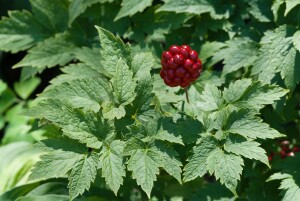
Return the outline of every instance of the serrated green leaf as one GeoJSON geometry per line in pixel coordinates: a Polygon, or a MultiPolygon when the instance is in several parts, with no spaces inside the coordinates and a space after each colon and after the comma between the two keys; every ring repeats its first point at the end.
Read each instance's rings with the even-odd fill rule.
{"type": "Polygon", "coordinates": [[[141,12],[146,8],[151,5],[153,0],[146,0],[142,1],[138,0],[123,0],[121,4],[121,8],[114,20],[117,21],[117,20],[126,16],[133,16],[135,13],[140,12],[141,12]]]}
{"type": "Polygon", "coordinates": [[[94,156],[92,152],[92,155],[88,155],[83,157],[78,160],[72,169],[72,170],[69,176],[69,182],[68,186],[70,198],[70,200],[72,200],[78,196],[83,194],[85,190],[89,190],[91,183],[95,180],[97,172],[97,167],[99,160],[95,154],[94,156]]]}
{"type": "Polygon", "coordinates": [[[146,74],[150,74],[150,71],[155,64],[155,62],[153,56],[150,52],[145,53],[143,52],[144,53],[139,53],[134,56],[132,60],[131,67],[131,68],[133,72],[133,76],[139,79],[146,74]]]}
{"type": "Polygon", "coordinates": [[[47,39],[40,43],[35,47],[29,50],[28,54],[18,63],[14,65],[14,68],[18,67],[31,66],[37,68],[41,70],[45,69],[46,67],[50,68],[58,65],[62,66],[74,59],[74,55],[73,52],[76,47],[68,38],[68,34],[59,34],[55,36],[55,37],[47,39]]]}
{"type": "Polygon", "coordinates": [[[255,62],[252,70],[252,74],[254,75],[258,74],[258,78],[265,83],[270,83],[273,78],[274,78],[276,73],[280,72],[281,77],[284,81],[286,86],[290,89],[294,89],[300,80],[300,69],[297,67],[300,61],[300,54],[293,45],[293,36],[296,31],[295,27],[286,25],[283,25],[278,28],[272,31],[265,32],[265,36],[261,39],[260,44],[261,44],[260,53],[257,60],[255,62]]]}
{"type": "Polygon", "coordinates": [[[159,140],[166,141],[173,143],[177,143],[183,145],[184,145],[182,138],[179,134],[178,136],[177,128],[178,129],[176,124],[172,121],[172,119],[163,118],[158,121],[158,127],[159,127],[156,134],[153,136],[154,138],[159,140]]]}
{"type": "Polygon", "coordinates": [[[201,94],[198,103],[197,101],[197,106],[201,109],[205,111],[213,111],[218,109],[223,105],[224,101],[222,97],[222,92],[216,87],[212,85],[207,84],[204,89],[203,93],[201,94]]]}
{"type": "Polygon", "coordinates": [[[251,80],[247,79],[241,79],[243,80],[238,80],[233,83],[228,86],[230,87],[224,89],[223,96],[226,101],[227,102],[237,107],[242,108],[251,108],[259,110],[264,107],[264,105],[272,104],[276,101],[281,99],[279,98],[285,95],[290,91],[274,85],[263,84],[258,81],[251,83],[251,80]]]}
{"type": "Polygon", "coordinates": [[[45,24],[47,28],[53,32],[54,33],[62,32],[66,30],[68,26],[68,7],[69,3],[68,0],[30,0],[32,11],[35,17],[41,24],[45,24]]]}
{"type": "Polygon", "coordinates": [[[101,105],[104,118],[111,120],[115,119],[113,118],[119,119],[125,116],[126,114],[125,108],[121,105],[120,104],[117,108],[112,102],[105,102],[101,105]]]}
{"type": "Polygon", "coordinates": [[[282,201],[296,201],[299,199],[300,193],[300,188],[298,184],[293,176],[289,174],[283,173],[276,173],[272,175],[271,175],[267,181],[277,180],[281,180],[281,183],[279,189],[282,189],[282,192],[284,195],[282,199],[282,201]]]}
{"type": "Polygon", "coordinates": [[[153,182],[157,180],[156,175],[159,174],[159,167],[161,163],[160,156],[156,151],[152,151],[151,149],[136,149],[130,159],[129,159],[127,167],[129,171],[132,171],[132,175],[133,179],[136,179],[138,185],[140,185],[142,189],[146,192],[147,196],[150,198],[151,191],[153,187],[153,182]]]}
{"type": "Polygon", "coordinates": [[[182,168],[181,170],[182,163],[175,157],[178,157],[178,153],[172,149],[162,145],[163,144],[159,144],[158,147],[159,153],[161,157],[162,161],[162,162],[161,166],[172,176],[177,179],[180,184],[182,182],[181,178],[182,168]]]}
{"type": "Polygon", "coordinates": [[[68,21],[69,27],[73,22],[80,14],[84,13],[86,9],[94,4],[99,3],[111,2],[114,0],[72,0],[69,6],[69,23],[68,21]]]}
{"type": "Polygon", "coordinates": [[[212,65],[222,60],[224,65],[222,73],[223,76],[236,71],[242,68],[243,67],[247,67],[253,64],[253,63],[256,58],[258,50],[258,46],[255,42],[248,39],[242,38],[235,38],[237,39],[230,40],[225,43],[225,46],[214,54],[208,65],[212,65]]]}
{"type": "Polygon", "coordinates": [[[204,43],[201,47],[201,49],[199,53],[199,59],[200,57],[203,62],[204,62],[209,58],[215,55],[216,51],[217,52],[221,49],[227,45],[224,43],[219,42],[215,41],[211,42],[208,41],[204,43]]]}
{"type": "Polygon", "coordinates": [[[296,31],[293,36],[293,44],[298,51],[300,51],[300,30],[298,31],[296,31]]]}
{"type": "Polygon", "coordinates": [[[103,60],[102,63],[104,68],[105,66],[105,70],[112,75],[114,75],[116,71],[116,67],[120,59],[121,59],[126,62],[127,65],[130,65],[131,61],[131,51],[129,45],[125,45],[122,40],[118,37],[115,37],[113,34],[106,30],[100,27],[96,26],[99,35],[101,47],[101,51],[100,52],[103,60]]]}
{"type": "MultiPolygon", "coordinates": [[[[238,134],[248,138],[257,139],[255,138],[268,139],[266,138],[272,139],[277,138],[285,136],[281,134],[276,130],[272,128],[267,124],[262,122],[262,119],[253,115],[250,110],[244,109],[239,109],[241,110],[231,112],[223,117],[221,117],[223,122],[223,123],[222,127],[217,128],[228,133],[238,134]]],[[[219,112],[218,115],[222,115],[219,112]]]]}
{"type": "Polygon", "coordinates": [[[123,163],[123,158],[122,153],[123,155],[124,142],[117,140],[116,140],[107,146],[104,146],[100,153],[101,155],[100,159],[102,170],[102,177],[104,177],[107,184],[113,191],[117,196],[117,194],[118,190],[123,183],[123,177],[125,177],[126,176],[125,167],[123,163]]]}
{"type": "Polygon", "coordinates": [[[257,142],[253,141],[249,141],[244,138],[234,135],[229,135],[225,144],[224,145],[224,149],[228,152],[234,153],[234,154],[243,156],[247,158],[252,159],[258,160],[270,167],[266,153],[266,151],[260,147],[258,146],[261,145],[257,142]]]}
{"type": "MultiPolygon", "coordinates": [[[[65,80],[65,82],[51,86],[42,93],[40,97],[46,98],[50,98],[54,97],[61,100],[66,100],[71,103],[75,107],[83,108],[86,110],[92,110],[95,112],[99,111],[101,102],[108,101],[113,98],[112,89],[108,82],[104,78],[98,77],[91,77],[93,78],[79,79],[65,80]]],[[[61,77],[64,78],[66,77],[61,77]]]]}
{"type": "Polygon", "coordinates": [[[285,0],[286,5],[286,9],[284,15],[284,16],[288,16],[286,15],[295,7],[300,4],[300,2],[297,0],[285,0]]]}
{"type": "Polygon", "coordinates": [[[33,167],[31,175],[29,176],[29,180],[45,180],[51,178],[65,177],[67,176],[67,172],[71,170],[78,161],[78,160],[82,159],[82,155],[78,153],[73,152],[69,152],[57,151],[50,154],[48,154],[41,156],[41,161],[37,162],[33,167]]]}
{"type": "Polygon", "coordinates": [[[183,181],[186,182],[193,180],[198,177],[202,177],[207,171],[207,169],[206,165],[208,156],[218,147],[217,145],[217,141],[215,137],[211,135],[209,135],[201,138],[198,145],[196,145],[193,149],[193,155],[189,157],[188,162],[184,168],[184,174],[183,181]]]}
{"type": "Polygon", "coordinates": [[[214,174],[216,178],[221,180],[219,181],[223,184],[236,195],[237,195],[236,190],[238,180],[240,180],[240,176],[242,172],[243,168],[242,167],[244,164],[243,159],[239,156],[227,153],[226,153],[219,148],[217,148],[208,156],[207,161],[207,167],[210,174],[214,174]]]}
{"type": "Polygon", "coordinates": [[[271,22],[273,19],[272,13],[270,8],[272,4],[272,0],[266,0],[262,1],[256,0],[252,0],[250,1],[249,2],[250,8],[250,12],[258,21],[263,22],[271,22]]]}
{"type": "Polygon", "coordinates": [[[104,120],[100,113],[95,113],[91,111],[83,111],[77,108],[73,108],[70,104],[64,103],[57,99],[48,99],[42,101],[35,107],[25,112],[25,115],[32,116],[40,118],[44,118],[52,122],[61,128],[65,135],[72,139],[77,140],[82,143],[86,143],[88,147],[99,149],[102,145],[102,141],[112,132],[111,127],[107,120],[104,120]]]}
{"type": "Polygon", "coordinates": [[[51,33],[44,27],[32,16],[32,14],[27,11],[9,11],[8,14],[9,18],[3,17],[0,23],[0,41],[1,39],[0,49],[4,51],[10,51],[13,53],[23,50],[25,50],[33,46],[37,43],[51,36],[51,33]]]}
{"type": "Polygon", "coordinates": [[[229,17],[231,8],[230,6],[222,4],[220,1],[210,0],[164,0],[165,4],[164,4],[156,11],[158,12],[165,11],[169,11],[179,13],[185,12],[183,13],[189,13],[193,14],[200,15],[204,13],[210,13],[211,16],[216,19],[227,18],[229,17]]]}
{"type": "Polygon", "coordinates": [[[0,96],[7,88],[7,84],[0,79],[0,96]]]}
{"type": "Polygon", "coordinates": [[[120,59],[116,65],[116,70],[114,78],[113,76],[112,84],[115,95],[117,100],[119,104],[126,105],[132,102],[134,99],[136,95],[135,90],[136,84],[134,80],[133,79],[133,75],[132,71],[130,71],[128,66],[120,59]]]}

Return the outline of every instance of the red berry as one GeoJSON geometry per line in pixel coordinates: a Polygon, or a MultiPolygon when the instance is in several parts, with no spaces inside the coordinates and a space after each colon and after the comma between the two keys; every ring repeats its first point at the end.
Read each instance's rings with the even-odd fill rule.
{"type": "Polygon", "coordinates": [[[187,49],[181,48],[180,53],[185,59],[189,58],[189,51],[187,49]]]}
{"type": "Polygon", "coordinates": [[[281,158],[286,158],[287,155],[285,151],[283,150],[282,149],[279,153],[281,158]]]}
{"type": "Polygon", "coordinates": [[[161,78],[165,79],[164,78],[166,75],[166,73],[164,69],[163,68],[160,72],[160,73],[161,78]]]}
{"type": "Polygon", "coordinates": [[[189,53],[191,50],[191,49],[189,45],[182,45],[181,48],[184,49],[186,49],[189,53]]]}
{"type": "Polygon", "coordinates": [[[162,56],[163,60],[167,61],[172,58],[172,54],[168,51],[164,51],[166,52],[163,52],[162,56]]]}
{"type": "Polygon", "coordinates": [[[173,69],[169,69],[167,72],[167,75],[169,79],[173,80],[175,76],[174,71],[173,69]]]}
{"type": "Polygon", "coordinates": [[[184,88],[188,86],[190,83],[191,82],[183,82],[179,85],[184,88]]]}
{"type": "Polygon", "coordinates": [[[174,57],[174,59],[175,63],[179,64],[179,65],[184,63],[184,57],[182,55],[178,54],[177,53],[174,57]]]}
{"type": "Polygon", "coordinates": [[[186,59],[184,63],[184,66],[183,67],[188,70],[192,68],[193,65],[193,61],[190,59],[186,59]]]}
{"type": "Polygon", "coordinates": [[[165,75],[164,80],[165,84],[167,85],[171,85],[172,83],[172,81],[166,76],[165,75]]]}
{"type": "Polygon", "coordinates": [[[177,68],[175,72],[175,75],[180,78],[184,77],[186,73],[186,70],[183,68],[177,68]]]}
{"type": "Polygon", "coordinates": [[[298,147],[293,147],[292,151],[295,152],[300,152],[300,148],[298,147]]]}
{"type": "Polygon", "coordinates": [[[192,79],[190,80],[195,81],[199,76],[200,74],[197,70],[196,72],[192,74],[192,79]]]}
{"type": "Polygon", "coordinates": [[[168,67],[168,62],[163,60],[162,59],[161,63],[163,67],[163,68],[167,69],[168,67]]]}
{"type": "Polygon", "coordinates": [[[190,57],[193,61],[197,61],[198,57],[198,53],[196,51],[192,50],[190,52],[190,57]]]}
{"type": "Polygon", "coordinates": [[[179,85],[181,83],[181,79],[179,77],[175,77],[174,79],[174,83],[175,83],[179,85]]]}
{"type": "Polygon", "coordinates": [[[173,57],[169,60],[168,61],[168,67],[172,69],[176,69],[178,65],[175,63],[175,59],[173,57]]]}
{"type": "Polygon", "coordinates": [[[180,47],[176,45],[172,45],[169,49],[170,52],[174,55],[180,53],[180,47]]]}
{"type": "Polygon", "coordinates": [[[190,74],[190,73],[187,72],[183,78],[183,82],[190,82],[192,77],[190,74]]]}

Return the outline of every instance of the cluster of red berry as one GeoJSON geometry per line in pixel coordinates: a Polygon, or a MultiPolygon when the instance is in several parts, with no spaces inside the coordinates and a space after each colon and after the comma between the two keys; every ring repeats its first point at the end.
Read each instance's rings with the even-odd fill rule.
{"type": "Polygon", "coordinates": [[[173,87],[180,86],[184,88],[190,85],[190,83],[196,80],[200,76],[202,69],[202,62],[198,57],[198,53],[190,48],[190,46],[186,45],[178,46],[173,44],[168,51],[163,52],[162,59],[161,63],[163,68],[161,69],[160,76],[164,81],[167,86],[173,87]]]}
{"type": "Polygon", "coordinates": [[[289,141],[287,140],[283,140],[285,141],[280,142],[280,151],[276,153],[275,152],[271,152],[269,156],[268,157],[269,161],[271,161],[274,157],[276,154],[280,154],[279,155],[282,159],[290,156],[294,156],[295,154],[295,152],[300,152],[300,148],[297,146],[295,146],[291,147],[291,145],[289,141]]]}

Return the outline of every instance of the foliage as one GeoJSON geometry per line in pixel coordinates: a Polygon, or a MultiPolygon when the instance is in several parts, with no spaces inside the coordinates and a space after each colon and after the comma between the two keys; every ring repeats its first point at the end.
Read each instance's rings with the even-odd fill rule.
{"type": "MultiPolygon", "coordinates": [[[[0,22],[0,50],[12,53],[26,51],[24,58],[8,67],[21,68],[21,79],[11,87],[2,81],[0,85],[0,127],[5,129],[2,144],[21,140],[36,142],[28,155],[24,154],[17,157],[23,157],[16,172],[10,171],[9,175],[27,175],[33,161],[27,166],[23,164],[33,157],[35,162],[28,180],[6,186],[0,200],[188,200],[296,200],[299,187],[297,168],[300,160],[298,155],[284,159],[276,156],[270,163],[268,154],[278,150],[277,141],[286,138],[295,144],[299,144],[299,101],[300,61],[299,32],[300,20],[299,2],[281,1],[235,0],[230,3],[222,0],[165,0],[161,1],[151,0],[140,1],[132,0],[30,0],[31,10],[11,10],[0,22]],[[167,87],[159,77],[161,52],[173,44],[188,44],[199,52],[204,68],[200,78],[189,87],[190,104],[185,101],[183,89],[167,87]],[[30,96],[41,82],[46,87],[32,103],[30,96]],[[48,72],[56,72],[49,84],[38,78],[48,72]],[[14,133],[10,128],[16,128],[14,133]]],[[[15,164],[16,158],[11,158],[8,163],[15,164]]],[[[0,168],[1,175],[7,172],[0,168]]],[[[13,143],[5,146],[18,146],[13,143]]]]}

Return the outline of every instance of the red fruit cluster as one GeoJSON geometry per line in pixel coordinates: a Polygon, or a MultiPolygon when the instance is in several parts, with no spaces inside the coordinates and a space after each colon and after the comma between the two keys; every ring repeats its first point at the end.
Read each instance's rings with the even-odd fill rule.
{"type": "MultiPolygon", "coordinates": [[[[290,143],[288,140],[283,140],[285,141],[280,142],[280,151],[278,153],[279,155],[282,159],[287,157],[294,156],[295,154],[295,152],[300,152],[300,148],[297,146],[292,146],[291,148],[290,143]]],[[[271,152],[269,156],[268,157],[269,161],[271,161],[276,154],[277,153],[271,152]]]]}
{"type": "Polygon", "coordinates": [[[161,63],[163,68],[161,69],[160,76],[164,81],[167,86],[173,87],[180,86],[184,88],[190,85],[190,83],[196,80],[200,76],[202,69],[202,62],[198,57],[198,53],[190,48],[190,46],[186,45],[178,46],[173,44],[168,51],[163,52],[162,59],[161,63]]]}

